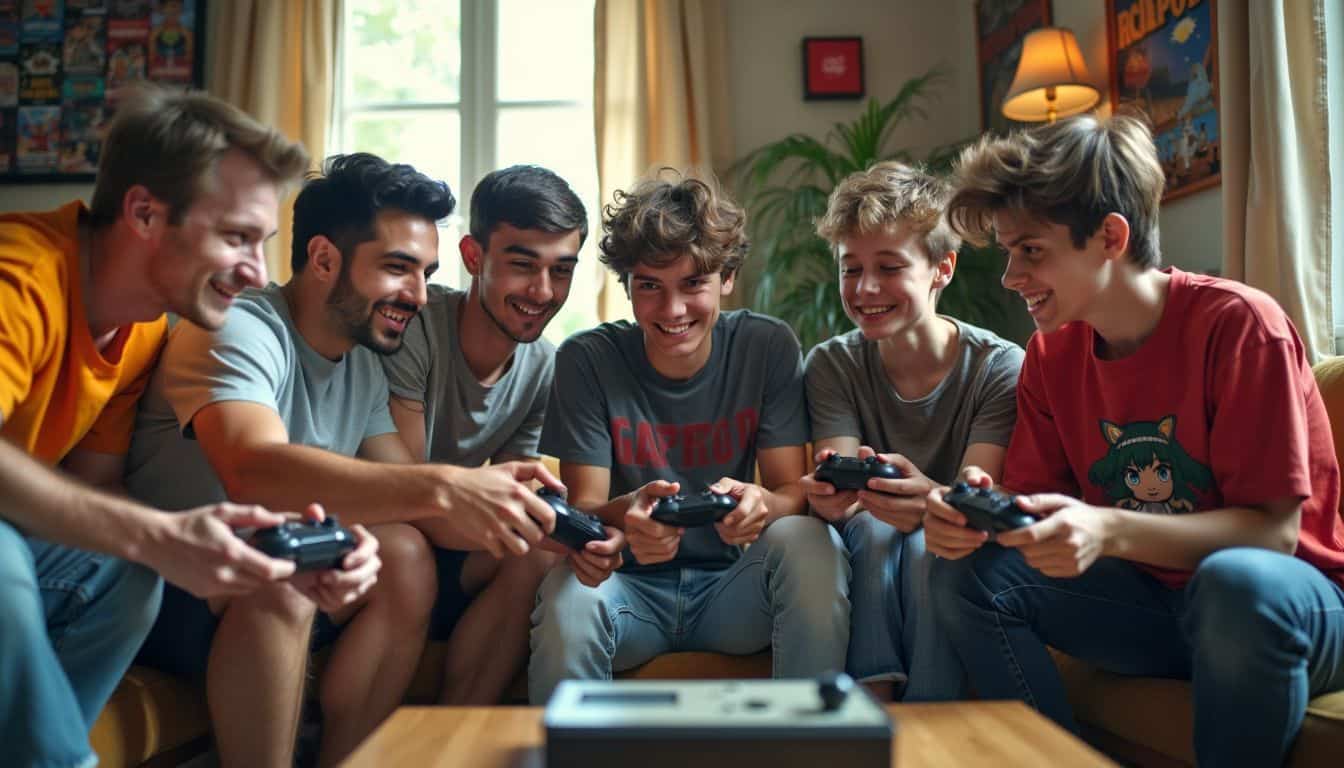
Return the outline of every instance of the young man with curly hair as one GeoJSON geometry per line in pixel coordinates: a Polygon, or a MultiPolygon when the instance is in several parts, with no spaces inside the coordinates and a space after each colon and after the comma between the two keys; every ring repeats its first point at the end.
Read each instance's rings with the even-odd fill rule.
{"type": "Polygon", "coordinates": [[[563,678],[602,679],[668,651],[703,650],[745,655],[773,646],[775,677],[802,677],[842,668],[849,630],[848,566],[839,536],[819,519],[808,516],[799,478],[804,474],[808,433],[800,347],[790,329],[781,321],[743,310],[720,312],[747,251],[742,209],[721,194],[711,179],[658,177],[644,180],[605,209],[600,259],[619,276],[631,301],[635,322],[608,323],[570,338],[559,349],[540,450],[559,458],[571,504],[595,514],[629,541],[628,562],[594,589],[583,585],[617,564],[586,555],[553,570],[542,584],[533,616],[530,698],[540,705],[563,678]],[[659,523],[649,517],[658,499],[679,493],[693,495],[708,489],[731,496],[738,505],[714,525],[682,529],[659,523]]]}
{"type": "Polygon", "coordinates": [[[857,329],[818,344],[807,356],[805,366],[809,412],[819,462],[831,454],[877,456],[900,470],[900,479],[871,479],[866,489],[840,491],[810,475],[802,480],[812,509],[840,530],[850,553],[852,613],[848,671],[881,698],[891,699],[905,678],[903,697],[908,700],[955,700],[963,692],[961,667],[928,610],[928,566],[922,523],[928,490],[954,480],[962,465],[974,464],[997,474],[1013,428],[1017,377],[1023,354],[1021,348],[991,332],[936,313],[937,297],[953,278],[960,239],[950,231],[943,212],[952,190],[946,181],[895,162],[884,162],[845,178],[831,196],[825,216],[818,222],[818,234],[831,243],[837,257],[843,306],[857,329]]]}
{"type": "MultiPolygon", "coordinates": [[[[1281,765],[1292,744],[1311,696],[1344,687],[1344,523],[1339,516],[1340,482],[1328,417],[1300,339],[1282,309],[1267,295],[1237,282],[1159,268],[1158,209],[1165,181],[1149,129],[1135,118],[1082,116],[1001,139],[988,137],[962,154],[948,216],[955,230],[977,243],[993,235],[1010,255],[1002,283],[1023,296],[1039,330],[1029,343],[1018,387],[1018,421],[1003,465],[1002,486],[1022,494],[1016,504],[1041,520],[992,541],[932,491],[925,520],[927,549],[940,556],[931,574],[935,610],[981,697],[1023,699],[1068,728],[1076,725],[1047,645],[1119,674],[1189,678],[1193,684],[1195,754],[1202,765],[1281,765]]],[[[992,483],[992,474],[968,466],[963,478],[982,487],[992,483]]]]}

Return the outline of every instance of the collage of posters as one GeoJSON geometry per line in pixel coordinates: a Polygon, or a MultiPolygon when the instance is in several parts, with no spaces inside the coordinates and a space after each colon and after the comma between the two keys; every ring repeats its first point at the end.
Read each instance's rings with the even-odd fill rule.
{"type": "Polygon", "coordinates": [[[203,19],[203,0],[0,0],[0,183],[28,180],[85,179],[97,169],[103,127],[119,88],[141,79],[185,86],[201,83],[198,61],[198,20],[203,19]]]}

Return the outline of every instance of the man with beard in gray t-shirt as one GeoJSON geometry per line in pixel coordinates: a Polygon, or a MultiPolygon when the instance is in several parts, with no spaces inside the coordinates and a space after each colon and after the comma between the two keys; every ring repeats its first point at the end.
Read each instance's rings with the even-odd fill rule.
{"type": "Polygon", "coordinates": [[[746,252],[743,212],[710,184],[695,178],[644,180],[606,209],[601,257],[627,288],[636,322],[609,323],[571,338],[560,347],[540,448],[557,458],[573,505],[599,516],[610,531],[629,541],[629,562],[617,573],[589,589],[608,566],[585,555],[551,571],[542,586],[534,613],[528,695],[534,704],[544,703],[556,685],[565,678],[602,679],[668,651],[701,650],[748,655],[773,645],[775,677],[808,677],[843,666],[849,626],[848,567],[839,535],[807,512],[799,479],[805,471],[808,430],[799,343],[784,322],[746,311],[719,312],[746,252]],[[696,528],[675,528],[650,519],[656,500],[677,493],[696,495],[708,487],[738,503],[719,523],[696,528]]]}
{"type": "MultiPolygon", "coordinates": [[[[588,233],[586,209],[567,183],[551,171],[522,164],[489,173],[477,186],[471,198],[470,233],[459,242],[463,263],[472,278],[467,292],[430,285],[427,303],[408,326],[401,350],[383,360],[391,393],[391,412],[402,437],[417,460],[470,467],[538,457],[537,447],[553,372],[555,348],[540,335],[566,301],[581,247],[588,233]]],[[[497,703],[527,660],[530,611],[545,571],[559,559],[551,552],[536,549],[519,558],[496,559],[484,551],[463,552],[435,542],[443,593],[452,592],[455,615],[433,623],[449,642],[440,704],[468,705],[497,703]]],[[[619,548],[610,548],[608,556],[615,558],[619,548]]]]}

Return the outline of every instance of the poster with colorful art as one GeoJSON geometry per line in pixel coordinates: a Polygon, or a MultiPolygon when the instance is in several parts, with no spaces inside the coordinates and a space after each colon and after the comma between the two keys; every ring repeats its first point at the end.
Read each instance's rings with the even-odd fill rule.
{"type": "Polygon", "coordinates": [[[1220,184],[1220,152],[1216,0],[1173,0],[1156,4],[1150,0],[1107,0],[1107,22],[1112,80],[1111,95],[1115,112],[1138,111],[1149,117],[1167,182],[1164,201],[1220,184]]]}
{"type": "Polygon", "coordinates": [[[98,164],[103,132],[120,89],[139,80],[156,81],[176,88],[201,85],[201,46],[206,0],[0,0],[0,184],[13,183],[90,180],[98,164]]]}

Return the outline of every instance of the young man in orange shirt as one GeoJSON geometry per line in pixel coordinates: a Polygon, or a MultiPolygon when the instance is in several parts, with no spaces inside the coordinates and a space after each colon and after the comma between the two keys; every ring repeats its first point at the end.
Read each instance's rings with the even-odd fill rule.
{"type": "MultiPolygon", "coordinates": [[[[282,517],[258,507],[215,504],[172,515],[129,501],[118,493],[135,410],[163,340],[168,310],[206,327],[218,327],[237,292],[266,280],[260,244],[275,231],[279,191],[308,165],[305,151],[231,107],[204,95],[141,90],[123,98],[107,135],[91,210],[77,201],[50,213],[0,215],[0,591],[0,739],[6,758],[22,765],[93,765],[88,730],[133,657],[158,612],[160,575],[201,596],[237,595],[293,575],[293,564],[263,556],[245,545],[232,529],[276,525],[282,517]]],[[[296,577],[291,583],[322,604],[335,607],[369,587],[379,566],[375,541],[361,533],[361,544],[332,585],[296,577]]]]}

